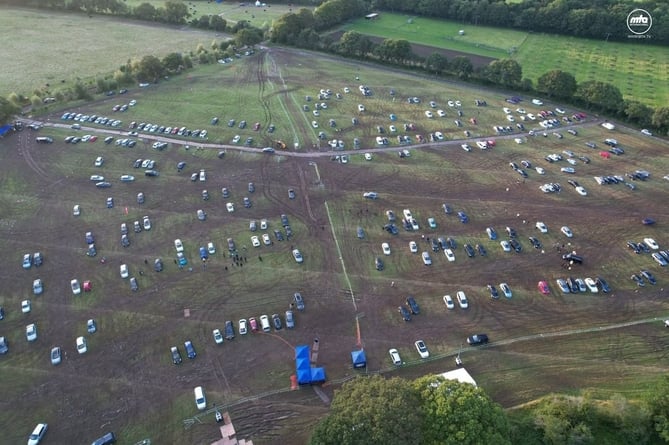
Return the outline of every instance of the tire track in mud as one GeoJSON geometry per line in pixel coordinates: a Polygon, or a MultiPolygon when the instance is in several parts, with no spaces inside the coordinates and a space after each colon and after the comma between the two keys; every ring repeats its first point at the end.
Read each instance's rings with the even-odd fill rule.
{"type": "MultiPolygon", "coordinates": [[[[258,98],[258,102],[261,106],[263,110],[264,120],[268,125],[272,122],[272,111],[269,102],[266,97],[266,92],[267,76],[265,62],[267,55],[263,54],[262,56],[258,56],[255,74],[257,80],[258,98]]],[[[261,130],[265,133],[266,127],[261,130]]]]}
{"type": "Polygon", "coordinates": [[[32,171],[34,171],[38,176],[47,181],[52,181],[46,171],[44,171],[34,159],[30,150],[30,146],[31,144],[27,135],[26,132],[21,132],[18,139],[18,150],[20,157],[21,155],[32,171]]]}

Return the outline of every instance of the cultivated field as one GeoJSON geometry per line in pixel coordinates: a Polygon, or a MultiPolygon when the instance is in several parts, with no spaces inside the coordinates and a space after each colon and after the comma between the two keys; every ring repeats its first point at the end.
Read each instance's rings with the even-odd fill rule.
{"type": "Polygon", "coordinates": [[[343,26],[344,31],[354,30],[360,33],[383,38],[405,39],[413,43],[483,56],[498,58],[513,57],[523,66],[523,76],[535,81],[548,70],[559,69],[572,73],[578,81],[598,80],[610,83],[618,87],[625,98],[635,99],[654,106],[663,106],[669,98],[669,54],[664,47],[648,45],[635,39],[629,43],[607,42],[603,40],[591,40],[552,35],[529,33],[513,30],[463,24],[383,12],[376,20],[359,19],[343,26]],[[459,36],[459,30],[464,30],[466,34],[459,36]]]}
{"type": "Polygon", "coordinates": [[[574,391],[587,387],[634,396],[669,368],[666,353],[669,341],[661,320],[669,315],[666,299],[667,273],[646,254],[635,255],[624,242],[653,236],[664,249],[669,243],[666,228],[667,173],[666,142],[625,129],[607,132],[596,116],[560,127],[561,139],[530,121],[509,137],[493,137],[492,125],[510,125],[501,107],[509,106],[517,123],[522,121],[517,106],[532,114],[557,105],[507,104],[503,93],[428,80],[304,52],[272,48],[224,65],[203,67],[159,84],[69,110],[123,119],[122,131],[85,122],[77,132],[57,112],[43,118],[48,126],[37,133],[27,130],[0,140],[4,165],[1,176],[0,273],[4,283],[0,301],[7,315],[0,323],[0,335],[8,338],[10,353],[0,357],[0,425],[9,444],[22,441],[38,421],[49,422],[48,440],[59,443],[85,442],[113,429],[123,445],[149,438],[155,443],[211,443],[219,434],[211,411],[197,417],[192,387],[203,385],[210,409],[217,405],[229,409],[238,434],[260,444],[306,443],[309,430],[328,409],[310,387],[290,392],[294,346],[320,340],[319,362],[329,377],[324,389],[331,398],[336,382],[354,376],[349,355],[360,341],[368,356],[368,371],[411,377],[453,369],[453,356],[460,352],[466,368],[497,402],[510,407],[552,391],[574,391]],[[295,291],[303,293],[307,310],[296,313],[296,329],[246,335],[216,346],[210,332],[228,320],[285,312],[295,291]],[[134,149],[101,143],[104,136],[125,137],[129,121],[208,129],[209,140],[162,136],[171,145],[161,152],[151,148],[157,134],[143,133],[134,149]],[[563,294],[555,283],[556,278],[604,276],[614,290],[609,294],[563,294]],[[441,253],[433,253],[430,268],[408,249],[411,240],[428,252],[427,238],[452,236],[458,243],[453,264],[441,253]],[[422,228],[392,236],[382,229],[389,208],[399,216],[409,207],[422,228]],[[646,169],[652,176],[632,190],[621,184],[598,186],[592,176],[624,173],[646,169]],[[517,229],[523,252],[506,253],[485,235],[490,225],[503,237],[505,225],[517,229]],[[402,136],[443,132],[445,141],[401,148],[389,126],[394,124],[402,136]],[[251,247],[249,220],[268,218],[272,246],[251,247]],[[120,247],[120,225],[146,216],[152,218],[152,230],[130,234],[131,246],[120,247]],[[544,156],[567,149],[591,161],[577,160],[573,176],[560,171],[568,162],[547,163],[544,156]],[[173,366],[168,348],[192,339],[199,356],[173,366]],[[408,295],[414,295],[422,310],[410,323],[402,321],[397,310],[408,295]],[[638,289],[628,277],[644,267],[654,272],[659,284],[638,289]],[[466,291],[470,308],[447,310],[441,296],[466,291]],[[161,176],[150,178],[131,166],[136,158],[155,159],[161,176]],[[20,269],[22,254],[42,250],[46,261],[40,268],[20,269]],[[565,270],[556,247],[584,255],[585,263],[565,270]],[[626,154],[600,158],[604,137],[616,137],[626,154]],[[484,286],[508,282],[514,297],[491,300],[484,286]],[[528,168],[525,181],[507,165],[523,160],[546,169],[544,176],[528,168]],[[174,238],[183,239],[189,264],[183,270],[175,266],[174,238]],[[466,335],[488,332],[492,344],[480,349],[465,346],[466,335]],[[69,284],[69,279],[92,280],[94,291],[73,297],[69,284]],[[280,215],[286,213],[295,236],[278,242],[271,230],[281,230],[280,215]],[[346,151],[331,151],[316,135],[321,130],[345,143],[346,151]],[[315,118],[312,113],[320,89],[331,89],[334,94],[315,118]],[[133,293],[118,271],[122,262],[138,280],[140,290],[133,293]],[[489,254],[468,259],[462,247],[465,242],[484,245],[489,254]],[[101,137],[94,143],[64,144],[64,137],[89,133],[101,137]],[[257,150],[280,139],[291,149],[268,156],[257,150]],[[203,266],[196,252],[212,240],[218,250],[203,266]],[[442,211],[443,202],[470,215],[467,225],[442,211]],[[427,343],[432,358],[421,362],[412,343],[421,338],[427,343]],[[85,231],[95,233],[98,256],[86,257],[85,231]],[[56,344],[66,352],[62,365],[49,364],[49,350],[56,344]],[[393,370],[386,350],[397,347],[406,365],[393,370]],[[25,341],[25,324],[37,322],[39,337],[35,344],[25,341]],[[77,335],[88,335],[89,352],[80,356],[73,345],[77,335]],[[544,194],[538,188],[549,181],[564,185],[561,194],[544,194]],[[433,99],[448,117],[428,119],[425,114],[433,99]],[[113,187],[97,190],[88,177],[103,174],[113,187]],[[43,296],[31,296],[31,282],[39,276],[46,284],[43,296]],[[454,126],[457,111],[447,100],[461,100],[463,128],[454,126]],[[229,144],[235,135],[254,138],[250,148],[229,144]],[[241,261],[228,256],[226,238],[234,238],[241,261]],[[388,147],[376,146],[377,126],[384,126],[388,147]],[[493,150],[476,149],[478,139],[497,139],[493,150]],[[542,297],[536,286],[542,278],[550,283],[551,295],[542,297]],[[290,247],[298,247],[306,258],[301,266],[292,259],[290,247]],[[566,182],[575,179],[589,191],[581,197],[566,182]],[[126,113],[111,111],[113,105],[138,100],[126,113]],[[163,258],[166,270],[156,273],[150,265],[155,257],[163,258]],[[84,325],[93,316],[100,330],[89,336],[84,325]],[[20,300],[32,298],[32,313],[20,313],[20,300]],[[35,144],[36,134],[54,136],[54,144],[35,144]],[[527,236],[538,236],[545,248],[532,249],[527,236]],[[560,225],[570,225],[575,237],[568,239],[559,232],[560,225]],[[206,182],[189,180],[201,168],[207,171],[206,182]],[[545,221],[550,232],[540,235],[534,222],[545,221]],[[364,98],[357,88],[368,84],[374,95],[364,98]],[[118,181],[122,173],[137,176],[132,184],[118,181]],[[375,271],[374,257],[383,257],[385,270],[375,271]],[[363,200],[364,191],[377,191],[378,200],[363,200]],[[643,227],[640,220],[650,215],[659,223],[643,227]],[[102,168],[92,166],[96,155],[106,158],[102,168]],[[207,221],[197,221],[196,209],[205,209],[207,221]],[[73,204],[82,205],[81,217],[72,216],[73,204]],[[390,243],[391,255],[381,253],[381,242],[390,243]],[[138,191],[147,195],[144,205],[135,203],[138,191]],[[417,130],[404,133],[403,123],[416,124],[417,130]],[[399,149],[408,147],[411,157],[399,158],[399,149]],[[486,99],[488,107],[475,107],[474,99],[486,99]],[[435,217],[437,228],[427,228],[427,217],[435,217]],[[366,231],[364,240],[355,236],[358,225],[366,231]],[[355,137],[361,139],[361,150],[351,149],[355,137]],[[406,103],[413,96],[421,97],[421,105],[406,103]],[[242,206],[244,195],[252,200],[252,208],[242,206]],[[106,197],[114,197],[114,208],[106,208],[106,197]],[[229,200],[221,196],[222,186],[231,191],[229,200]],[[466,142],[475,147],[468,153],[459,146],[466,142]],[[175,169],[179,160],[188,163],[182,172],[175,169]],[[234,213],[224,209],[227,201],[235,203],[234,213]],[[288,188],[296,190],[296,200],[288,199],[288,188]],[[255,182],[255,193],[248,193],[248,182],[255,182]],[[335,161],[346,152],[348,163],[335,161]],[[202,201],[203,188],[212,198],[202,201]]]}

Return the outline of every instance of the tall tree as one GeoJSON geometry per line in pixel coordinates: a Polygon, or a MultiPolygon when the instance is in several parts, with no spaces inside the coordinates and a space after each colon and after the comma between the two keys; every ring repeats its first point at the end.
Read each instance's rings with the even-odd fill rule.
{"type": "Polygon", "coordinates": [[[141,20],[152,21],[156,20],[157,15],[157,11],[155,7],[151,4],[146,2],[139,5],[133,10],[135,17],[141,20]]]}
{"type": "Polygon", "coordinates": [[[405,445],[422,443],[421,422],[419,415],[420,400],[408,381],[397,378],[385,379],[379,375],[367,378],[359,378],[346,383],[335,394],[331,407],[331,414],[317,425],[310,440],[310,445],[405,445]]]}
{"type": "Polygon", "coordinates": [[[553,97],[561,99],[568,99],[572,97],[576,91],[577,87],[577,83],[575,77],[570,73],[559,70],[553,70],[543,74],[537,81],[537,90],[546,94],[550,97],[553,97]]]}
{"type": "MultiPolygon", "coordinates": [[[[669,378],[666,374],[661,377],[649,399],[648,404],[656,431],[662,440],[669,444],[669,378]]],[[[664,108],[667,117],[669,117],[669,108],[664,108]]]]}
{"type": "Polygon", "coordinates": [[[168,1],[165,3],[164,14],[164,19],[167,23],[176,24],[184,24],[189,16],[188,7],[183,2],[179,1],[168,1]]]}
{"type": "Polygon", "coordinates": [[[445,379],[438,376],[426,376],[413,381],[413,388],[420,396],[423,439],[422,443],[428,445],[475,445],[484,444],[507,445],[511,444],[509,439],[510,429],[508,421],[504,412],[500,406],[494,403],[482,389],[470,384],[445,379]]]}
{"type": "Polygon", "coordinates": [[[447,58],[440,53],[434,52],[428,56],[425,61],[425,65],[426,69],[436,74],[440,74],[448,67],[448,62],[447,58]]]}
{"type": "Polygon", "coordinates": [[[578,85],[576,95],[578,96],[585,102],[592,106],[594,106],[606,111],[619,112],[623,102],[622,95],[618,88],[608,83],[593,80],[584,82],[578,85]]]}
{"type": "Polygon", "coordinates": [[[14,104],[4,97],[0,97],[0,124],[5,124],[13,119],[13,116],[20,111],[19,107],[14,104]]]}
{"type": "Polygon", "coordinates": [[[496,84],[508,87],[518,86],[522,79],[522,68],[517,61],[510,59],[499,59],[491,62],[486,68],[486,79],[496,84]]]}
{"type": "Polygon", "coordinates": [[[473,65],[471,61],[468,57],[462,56],[456,56],[451,60],[448,70],[459,78],[465,80],[470,77],[474,70],[473,65]]]}
{"type": "MultiPolygon", "coordinates": [[[[652,124],[655,128],[659,129],[661,133],[665,134],[669,134],[669,107],[661,107],[656,109],[652,117],[652,124]]],[[[667,417],[669,418],[669,414],[667,417]]]]}
{"type": "Polygon", "coordinates": [[[152,55],[147,55],[142,58],[138,65],[136,73],[137,79],[140,81],[155,82],[162,77],[164,71],[164,67],[161,61],[156,57],[152,55]]]}

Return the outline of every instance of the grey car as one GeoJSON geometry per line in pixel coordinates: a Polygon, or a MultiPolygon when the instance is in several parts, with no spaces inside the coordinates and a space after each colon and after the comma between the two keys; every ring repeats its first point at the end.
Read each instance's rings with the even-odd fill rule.
{"type": "Polygon", "coordinates": [[[131,292],[132,291],[134,292],[138,291],[138,285],[137,281],[135,277],[131,277],[129,281],[130,283],[131,292]]]}

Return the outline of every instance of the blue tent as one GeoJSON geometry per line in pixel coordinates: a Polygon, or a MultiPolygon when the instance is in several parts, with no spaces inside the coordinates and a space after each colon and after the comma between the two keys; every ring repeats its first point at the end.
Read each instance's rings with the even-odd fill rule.
{"type": "Polygon", "coordinates": [[[300,345],[295,347],[295,357],[296,359],[301,358],[305,358],[309,361],[310,354],[309,350],[309,346],[304,345],[300,345]]]}
{"type": "Polygon", "coordinates": [[[326,379],[325,372],[324,368],[320,367],[317,368],[313,367],[315,368],[311,368],[311,383],[317,383],[324,382],[326,379]]]}
{"type": "Polygon", "coordinates": [[[351,351],[351,357],[354,369],[355,368],[362,368],[366,367],[366,356],[364,350],[359,350],[355,351],[351,351]]]}
{"type": "Polygon", "coordinates": [[[309,369],[311,365],[310,364],[309,360],[304,358],[299,358],[297,359],[296,360],[296,369],[298,370],[309,369]]]}
{"type": "Polygon", "coordinates": [[[308,368],[304,369],[298,369],[297,372],[297,380],[298,384],[302,385],[303,384],[307,384],[311,383],[311,368],[308,368]]]}
{"type": "Polygon", "coordinates": [[[0,126],[0,137],[4,136],[13,129],[13,126],[11,125],[3,125],[5,126],[0,126]]]}

